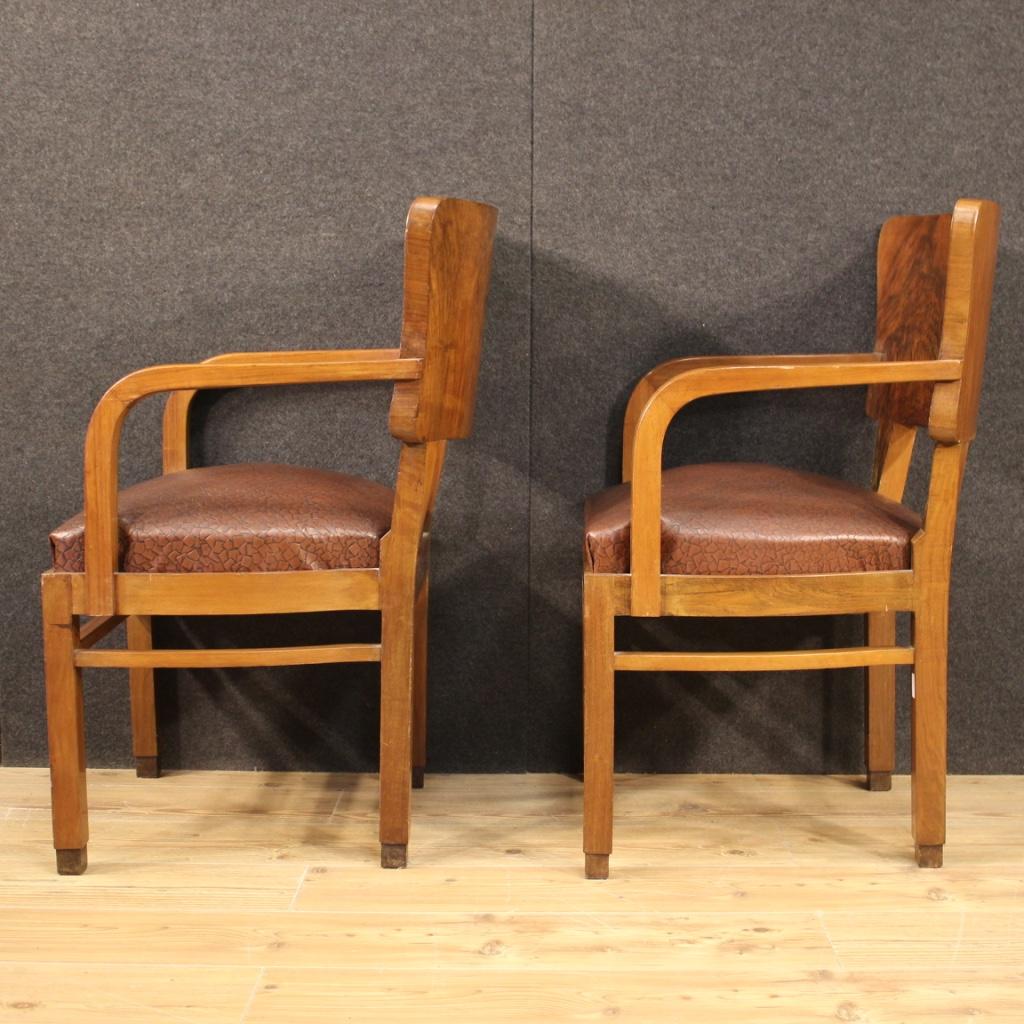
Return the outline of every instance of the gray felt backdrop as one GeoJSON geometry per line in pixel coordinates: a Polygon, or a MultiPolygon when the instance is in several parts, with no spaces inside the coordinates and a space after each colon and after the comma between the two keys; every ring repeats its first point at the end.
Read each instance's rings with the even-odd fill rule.
{"type": "MultiPolygon", "coordinates": [[[[180,2],[163,4],[39,0],[4,4],[2,132],[2,391],[2,760],[11,765],[46,760],[36,578],[47,562],[46,532],[81,505],[81,448],[90,407],[113,379],[144,364],[193,360],[226,350],[394,343],[399,326],[403,212],[416,193],[462,194],[496,203],[501,215],[475,436],[453,447],[439,501],[431,614],[430,767],[441,770],[575,770],[580,764],[580,521],[583,495],[617,480],[624,403],[636,377],[664,357],[722,352],[851,351],[872,346],[875,235],[889,214],[947,210],[958,195],[993,197],[1004,205],[1003,235],[980,432],[969,463],[955,563],[951,663],[951,769],[980,772],[1020,771],[1023,684],[1016,653],[1021,636],[1022,371],[1024,18],[1011,0],[915,2],[602,2],[579,0],[407,2],[180,2]]],[[[634,769],[736,771],[855,771],[861,766],[862,684],[859,672],[619,678],[619,766],[634,769]]],[[[375,672],[366,666],[159,674],[161,749],[167,767],[374,768],[378,719],[375,672]]],[[[385,431],[386,386],[209,393],[198,404],[194,440],[199,461],[291,460],[390,479],[397,449],[385,431]]],[[[701,403],[682,414],[669,439],[671,460],[767,459],[865,481],[871,447],[861,391],[742,397],[701,403]]],[[[813,620],[623,624],[622,642],[744,647],[858,643],[859,620],[813,620]]],[[[167,645],[314,642],[373,633],[374,616],[161,621],[158,640],[167,645]]],[[[90,763],[129,763],[127,685],[121,672],[87,675],[90,763]]],[[[159,472],[158,401],[135,412],[124,439],[122,478],[130,483],[159,472]]],[[[924,479],[918,466],[910,492],[919,502],[924,479]]]]}

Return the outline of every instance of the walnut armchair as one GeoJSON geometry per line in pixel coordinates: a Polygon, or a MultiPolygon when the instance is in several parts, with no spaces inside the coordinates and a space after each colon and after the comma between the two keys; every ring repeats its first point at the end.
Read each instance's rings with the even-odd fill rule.
{"type": "Polygon", "coordinates": [[[974,438],[996,258],[999,208],[988,200],[958,200],[952,215],[892,217],[881,230],[877,258],[877,335],[874,353],[766,357],[732,356],[672,360],[654,369],[637,385],[624,415],[623,484],[600,493],[587,502],[584,555],[584,848],[586,877],[606,878],[612,846],[614,671],[724,671],[867,667],[866,763],[869,789],[889,789],[895,756],[895,665],[912,665],[912,819],[918,865],[939,868],[945,839],[947,628],[951,556],[959,492],[970,442],[974,438]],[[868,385],[867,411],[878,423],[872,489],[778,467],[726,463],[662,469],[663,440],[670,422],[690,402],[706,396],[752,391],[868,385]],[[773,616],[865,613],[867,645],[860,648],[736,653],[616,652],[615,616],[773,616]],[[934,444],[924,519],[901,503],[918,427],[926,429],[934,444]],[[896,645],[897,612],[913,615],[913,646],[896,645]]]}
{"type": "Polygon", "coordinates": [[[45,677],[51,770],[54,844],[59,873],[80,874],[86,869],[88,830],[82,668],[128,668],[134,753],[139,776],[159,775],[154,685],[156,667],[232,667],[358,662],[381,662],[380,833],[382,867],[405,867],[409,831],[411,787],[422,785],[425,766],[426,658],[429,528],[447,443],[471,432],[496,215],[494,207],[465,200],[423,197],[412,202],[406,225],[402,335],[399,348],[227,354],[196,364],[156,366],[130,374],[109,388],[91,416],[85,447],[84,511],[51,534],[55,565],[42,576],[45,677]],[[389,430],[402,443],[395,488],[334,472],[263,464],[188,469],[188,410],[196,390],[347,381],[394,381],[389,430]],[[380,609],[380,643],[212,650],[153,649],[151,621],[153,615],[226,615],[380,609]],[[123,420],[133,404],[156,393],[170,393],[164,415],[163,476],[118,492],[118,447],[123,420]],[[96,643],[125,620],[128,649],[96,649],[96,643]]]}

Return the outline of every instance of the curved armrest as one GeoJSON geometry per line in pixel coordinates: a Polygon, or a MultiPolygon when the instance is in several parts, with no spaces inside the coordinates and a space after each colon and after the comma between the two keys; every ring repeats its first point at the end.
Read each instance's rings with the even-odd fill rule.
{"type": "Polygon", "coordinates": [[[806,362],[789,361],[773,363],[692,366],[664,379],[644,403],[637,418],[632,443],[631,538],[632,615],[651,616],[660,614],[662,452],[665,434],[675,415],[688,403],[705,396],[769,390],[863,385],[917,381],[954,381],[961,377],[962,363],[959,359],[888,362],[857,357],[833,356],[806,362]]]}
{"type": "MultiPolygon", "coordinates": [[[[375,348],[367,349],[307,350],[260,352],[237,352],[221,354],[204,360],[204,364],[243,363],[264,364],[324,362],[388,361],[400,358],[400,350],[396,348],[375,348]]],[[[164,474],[188,469],[188,417],[196,389],[173,391],[169,396],[164,410],[162,452],[164,474]]]]}
{"type": "Polygon", "coordinates": [[[114,574],[117,570],[118,542],[117,508],[118,492],[118,451],[122,425],[129,409],[147,395],[166,392],[187,392],[202,389],[371,380],[414,380],[422,374],[422,360],[396,357],[390,349],[384,358],[367,358],[362,355],[352,358],[249,359],[240,354],[218,363],[174,364],[152,367],[129,374],[113,385],[100,400],[90,420],[86,437],[84,482],[86,599],[89,615],[114,614],[114,574]]]}
{"type": "Polygon", "coordinates": [[[628,402],[624,420],[622,460],[622,482],[629,482],[632,476],[633,443],[636,427],[640,414],[650,397],[665,383],[682,373],[709,367],[747,366],[808,365],[834,362],[838,359],[851,363],[871,363],[880,361],[879,353],[869,352],[844,355],[827,354],[769,355],[725,355],[677,358],[660,364],[646,374],[636,385],[628,402]]]}

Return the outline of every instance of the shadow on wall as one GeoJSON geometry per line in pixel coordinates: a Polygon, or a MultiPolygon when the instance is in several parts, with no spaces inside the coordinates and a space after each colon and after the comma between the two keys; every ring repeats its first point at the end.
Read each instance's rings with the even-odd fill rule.
{"type": "MultiPolygon", "coordinates": [[[[523,768],[521,710],[526,672],[528,364],[516,354],[526,352],[528,249],[497,239],[475,427],[470,439],[450,446],[433,528],[430,665],[431,765],[436,770],[515,770],[523,768]]],[[[380,695],[377,666],[352,664],[214,671],[161,671],[158,689],[162,755],[168,767],[249,767],[315,770],[377,770],[380,695]]],[[[210,392],[198,398],[190,429],[195,465],[255,458],[297,461],[364,475],[393,485],[399,445],[386,431],[391,384],[354,385],[340,387],[274,388],[253,392],[210,392]]],[[[374,614],[339,614],[162,620],[158,626],[158,643],[168,646],[260,646],[377,640],[380,618],[374,614]]],[[[391,308],[389,323],[369,337],[338,329],[328,336],[345,344],[398,345],[400,318],[400,264],[389,251],[352,273],[358,289],[381,292],[391,308]]]]}
{"type": "MultiPolygon", "coordinates": [[[[811,291],[794,290],[741,319],[712,308],[702,319],[686,308],[672,309],[649,297],[544,253],[535,254],[532,484],[531,701],[545,748],[534,747],[533,763],[578,769],[581,754],[580,689],[581,524],[583,496],[621,480],[622,422],[627,400],[638,377],[666,358],[712,354],[870,351],[874,340],[874,236],[865,236],[833,276],[811,291]]],[[[862,763],[862,676],[859,669],[830,673],[640,674],[618,676],[617,765],[622,770],[856,771],[862,763]]],[[[873,443],[872,423],[864,415],[864,388],[731,396],[697,402],[679,414],[665,446],[665,465],[710,461],[771,461],[868,484],[873,443]]],[[[642,649],[762,649],[853,645],[862,641],[860,616],[840,618],[619,620],[618,645],[642,649]]]]}
{"type": "MultiPolygon", "coordinates": [[[[533,259],[533,339],[529,411],[505,383],[502,344],[512,344],[526,297],[518,271],[529,256],[527,248],[499,238],[475,434],[450,454],[435,533],[435,574],[431,613],[431,761],[436,770],[578,770],[581,755],[580,560],[583,497],[620,479],[622,415],[631,389],[642,373],[666,358],[705,354],[866,351],[873,343],[874,238],[866,234],[854,248],[856,255],[810,292],[795,289],[743,318],[712,308],[701,318],[544,253],[533,259]],[[525,572],[525,499],[530,488],[530,573],[525,572]],[[524,433],[530,417],[530,457],[508,437],[524,433]],[[498,607],[493,596],[512,592],[524,598],[498,607]],[[509,542],[480,550],[475,540],[497,537],[509,542]],[[529,643],[529,683],[520,650],[529,643]]],[[[637,675],[619,676],[617,761],[621,770],[708,771],[858,771],[862,762],[862,672],[637,675]]],[[[373,771],[377,755],[378,701],[376,669],[352,665],[161,674],[161,740],[167,766],[239,767],[239,749],[258,766],[373,771]],[[185,704],[198,696],[200,706],[242,724],[230,750],[210,749],[214,732],[197,726],[185,704]]],[[[666,465],[719,460],[770,460],[867,484],[873,428],[863,411],[863,388],[726,397],[698,402],[679,415],[666,443],[666,465]]],[[[732,620],[623,620],[619,645],[650,649],[755,649],[853,645],[862,641],[860,617],[732,620]]],[[[370,639],[377,629],[374,615],[345,615],[165,621],[158,642],[169,646],[310,643],[370,639]]],[[[982,424],[1005,414],[1020,417],[1009,399],[1020,370],[995,325],[982,424]]],[[[973,527],[961,530],[959,564],[982,560],[991,547],[973,527]]],[[[1007,253],[1000,266],[1001,290],[1021,279],[1021,262],[1007,253]]],[[[229,397],[213,395],[195,425],[202,431],[229,397]]],[[[911,481],[908,504],[922,506],[924,479],[919,465],[911,481]]],[[[953,619],[953,642],[968,629],[953,619]]]]}

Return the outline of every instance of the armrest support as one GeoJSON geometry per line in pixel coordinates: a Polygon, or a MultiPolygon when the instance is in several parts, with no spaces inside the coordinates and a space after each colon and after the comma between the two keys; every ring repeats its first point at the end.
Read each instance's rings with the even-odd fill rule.
{"type": "Polygon", "coordinates": [[[705,396],[769,390],[864,385],[913,381],[951,381],[959,379],[962,365],[960,360],[897,361],[865,360],[861,357],[823,357],[809,363],[789,360],[772,363],[691,366],[665,378],[642,406],[636,422],[632,445],[631,539],[632,615],[657,616],[660,610],[662,452],[665,434],[675,415],[688,403],[705,396]]]}
{"type": "Polygon", "coordinates": [[[118,456],[121,431],[125,417],[133,405],[148,395],[166,392],[187,392],[202,389],[371,380],[414,380],[422,374],[422,360],[395,357],[390,349],[386,358],[343,358],[308,360],[277,359],[232,361],[242,355],[218,363],[178,364],[151,367],[128,375],[113,385],[100,400],[90,420],[86,438],[84,483],[86,600],[89,614],[114,614],[114,574],[117,570],[118,542],[117,506],[118,496],[118,456]]]}
{"type": "Polygon", "coordinates": [[[636,385],[630,397],[625,414],[623,434],[622,466],[622,482],[629,482],[632,476],[633,442],[638,419],[646,403],[661,385],[682,373],[709,367],[747,366],[808,365],[833,362],[838,359],[853,363],[874,363],[880,360],[880,354],[873,352],[838,355],[832,354],[765,355],[725,355],[677,358],[661,363],[646,374],[636,385]]]}
{"type": "MultiPolygon", "coordinates": [[[[400,358],[400,350],[395,348],[374,348],[369,349],[311,350],[281,351],[251,353],[245,352],[224,353],[204,360],[204,364],[239,363],[266,364],[324,362],[386,361],[400,358]]],[[[188,417],[196,389],[173,391],[169,396],[164,410],[162,451],[164,474],[188,469],[188,417]]]]}

